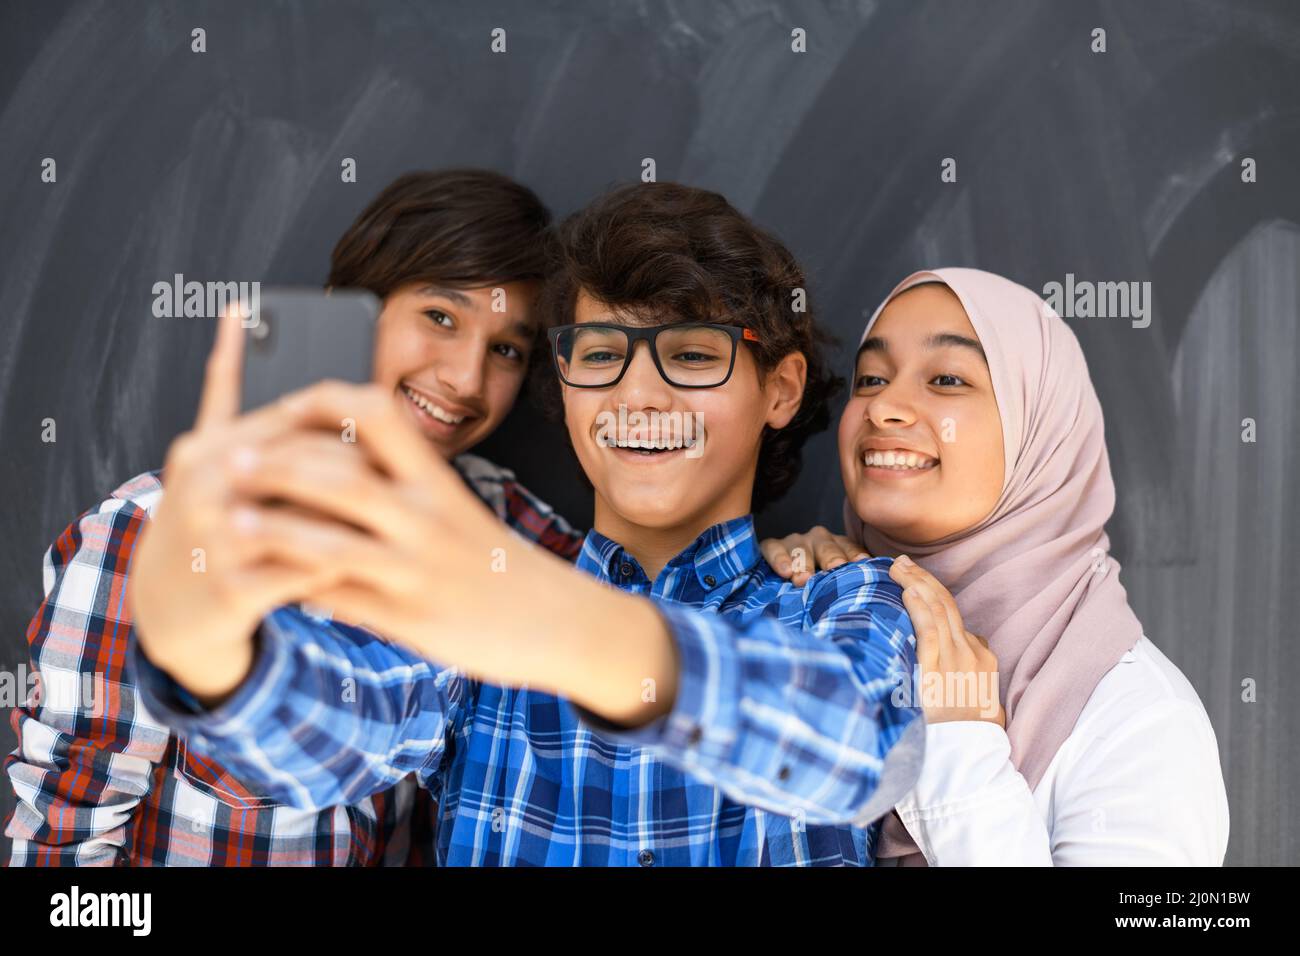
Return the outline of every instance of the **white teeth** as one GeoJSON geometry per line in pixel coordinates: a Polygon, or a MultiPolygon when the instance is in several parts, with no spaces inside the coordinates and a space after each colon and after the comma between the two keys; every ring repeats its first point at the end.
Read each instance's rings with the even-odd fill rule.
{"type": "Polygon", "coordinates": [[[925,470],[938,463],[935,459],[914,452],[902,450],[887,450],[883,451],[869,450],[863,454],[863,464],[870,467],[882,467],[897,470],[925,470]]]}
{"type": "Polygon", "coordinates": [[[455,416],[445,411],[438,406],[421,395],[408,388],[403,387],[403,391],[414,404],[426,411],[437,420],[454,425],[464,422],[465,416],[455,416]]]}
{"type": "Polygon", "coordinates": [[[622,440],[615,439],[607,442],[608,446],[631,449],[660,450],[676,450],[684,447],[684,442],[680,439],[661,438],[657,439],[644,439],[630,438],[622,440]]]}

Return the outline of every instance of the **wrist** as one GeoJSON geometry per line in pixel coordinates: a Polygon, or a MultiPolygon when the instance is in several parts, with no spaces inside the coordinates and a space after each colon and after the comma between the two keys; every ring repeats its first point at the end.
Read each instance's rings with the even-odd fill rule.
{"type": "Polygon", "coordinates": [[[540,633],[520,650],[525,656],[535,649],[544,650],[520,671],[518,681],[565,698],[613,722],[634,726],[644,724],[669,711],[676,696],[678,667],[677,650],[670,629],[652,601],[629,595],[580,573],[548,553],[533,550],[519,580],[529,582],[527,597],[520,595],[540,633]]]}
{"type": "Polygon", "coordinates": [[[584,626],[576,632],[581,645],[577,655],[587,665],[577,670],[575,685],[566,696],[609,721],[631,727],[643,725],[669,712],[676,697],[678,665],[676,646],[666,623],[651,601],[603,587],[605,601],[594,603],[584,626]]]}
{"type": "Polygon", "coordinates": [[[252,671],[256,656],[256,636],[236,645],[226,647],[215,662],[205,662],[205,676],[193,678],[187,689],[206,708],[211,709],[218,706],[234,694],[244,682],[252,671]]]}
{"type": "Polygon", "coordinates": [[[166,673],[205,707],[212,708],[223,702],[237,690],[252,670],[256,655],[256,629],[244,641],[206,643],[187,642],[159,647],[156,642],[140,641],[141,648],[151,663],[166,673]]]}

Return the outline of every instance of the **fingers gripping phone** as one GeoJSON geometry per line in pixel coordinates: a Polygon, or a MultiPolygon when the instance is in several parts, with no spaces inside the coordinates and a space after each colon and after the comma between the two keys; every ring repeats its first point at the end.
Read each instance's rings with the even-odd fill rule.
{"type": "Polygon", "coordinates": [[[246,310],[242,322],[245,330],[241,408],[244,413],[323,379],[337,379],[362,384],[371,380],[375,329],[381,303],[374,295],[361,289],[264,288],[246,310]]]}

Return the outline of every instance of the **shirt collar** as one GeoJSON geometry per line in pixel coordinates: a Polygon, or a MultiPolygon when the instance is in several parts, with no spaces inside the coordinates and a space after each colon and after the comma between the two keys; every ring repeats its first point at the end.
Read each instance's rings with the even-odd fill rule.
{"type": "MultiPolygon", "coordinates": [[[[709,527],[686,548],[669,561],[665,569],[691,567],[700,585],[707,590],[718,587],[753,568],[760,557],[752,516],[747,514],[709,527]]],[[[634,557],[627,553],[623,546],[593,529],[587,533],[576,566],[600,579],[624,586],[646,578],[644,571],[634,557]]]]}

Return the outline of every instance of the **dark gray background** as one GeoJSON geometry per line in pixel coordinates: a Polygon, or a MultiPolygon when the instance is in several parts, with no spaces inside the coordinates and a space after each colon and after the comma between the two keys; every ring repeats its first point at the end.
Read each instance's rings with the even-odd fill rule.
{"type": "MultiPolygon", "coordinates": [[[[917,267],[966,264],[1001,272],[1036,289],[1065,278],[1154,283],[1155,321],[1143,331],[1120,319],[1075,319],[1105,410],[1120,504],[1110,529],[1126,586],[1150,636],[1198,687],[1217,732],[1233,816],[1229,863],[1297,863],[1300,710],[1285,694],[1300,673],[1297,640],[1296,382],[1300,273],[1300,4],[1235,0],[1112,2],[645,2],[563,3],[0,3],[0,452],[0,665],[12,671],[25,656],[24,629],[41,596],[40,555],[61,528],[129,476],[159,464],[169,440],[191,422],[211,323],[150,316],[151,285],[180,271],[188,278],[321,283],[331,245],[361,207],[394,176],[411,169],[474,163],[521,177],[563,215],[655,157],[659,176],[719,190],[786,240],[807,266],[819,315],[847,342],[892,283],[917,267]],[[339,182],[343,156],[358,159],[359,183],[339,182]],[[507,28],[508,53],[490,53],[489,31],[507,28]],[[808,30],[808,53],[790,53],[790,29],[808,30]],[[1108,30],[1108,53],[1089,52],[1091,29],[1108,30]],[[1258,183],[1239,181],[1243,156],[1258,160],[1258,183]],[[58,184],[39,181],[44,156],[58,160],[58,184]],[[940,182],[942,158],[958,159],[958,183],[940,182]],[[207,29],[207,53],[190,52],[190,29],[207,29]],[[1258,443],[1240,442],[1242,418],[1258,421],[1258,443]],[[44,417],[57,419],[58,442],[40,442],[44,417]],[[1241,701],[1243,680],[1257,681],[1257,703],[1241,701]]],[[[585,490],[525,406],[486,449],[579,523],[590,514],[585,490]]],[[[839,480],[830,432],[812,445],[798,489],[759,522],[767,532],[838,522],[839,480]]]]}

